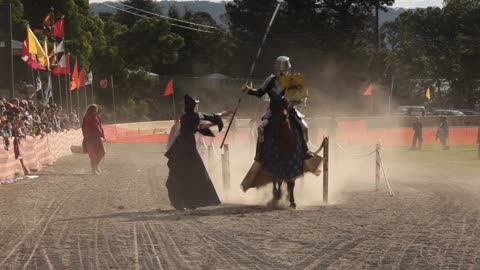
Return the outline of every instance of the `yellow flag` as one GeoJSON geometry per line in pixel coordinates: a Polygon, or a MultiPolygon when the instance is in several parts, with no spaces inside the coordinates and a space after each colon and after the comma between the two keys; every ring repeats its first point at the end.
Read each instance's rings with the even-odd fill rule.
{"type": "Polygon", "coordinates": [[[427,86],[426,94],[425,95],[428,100],[432,99],[431,98],[430,92],[430,88],[428,87],[427,86]]]}
{"type": "Polygon", "coordinates": [[[38,55],[37,56],[38,62],[45,66],[47,66],[48,65],[47,60],[48,59],[38,40],[35,36],[33,32],[31,30],[29,26],[27,26],[27,31],[28,45],[29,53],[38,55]]]}

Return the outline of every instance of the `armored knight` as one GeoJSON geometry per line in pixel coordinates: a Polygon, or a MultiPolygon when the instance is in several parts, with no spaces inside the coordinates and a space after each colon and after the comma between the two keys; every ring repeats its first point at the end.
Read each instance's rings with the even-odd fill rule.
{"type": "MultiPolygon", "coordinates": [[[[274,66],[274,74],[271,74],[260,88],[254,89],[246,85],[242,87],[242,91],[246,92],[250,95],[256,96],[260,98],[266,94],[271,98],[275,93],[285,97],[285,88],[280,81],[281,76],[290,75],[291,69],[291,65],[289,57],[285,56],[281,56],[276,59],[274,66]]],[[[307,146],[308,138],[308,127],[303,115],[295,108],[295,104],[293,102],[289,102],[289,114],[295,116],[293,117],[302,130],[303,136],[303,141],[305,152],[305,159],[309,159],[312,155],[307,146]]],[[[262,157],[262,149],[261,145],[264,140],[263,136],[265,127],[271,122],[271,113],[268,108],[267,111],[263,114],[260,125],[258,127],[258,137],[257,152],[255,158],[258,162],[262,157]]]]}

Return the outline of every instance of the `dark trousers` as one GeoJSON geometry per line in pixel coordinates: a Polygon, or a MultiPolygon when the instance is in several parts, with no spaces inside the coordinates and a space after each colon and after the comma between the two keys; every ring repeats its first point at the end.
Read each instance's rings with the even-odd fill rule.
{"type": "Polygon", "coordinates": [[[444,150],[449,150],[449,146],[447,145],[447,141],[448,137],[442,136],[439,137],[441,143],[444,150]]]}
{"type": "Polygon", "coordinates": [[[412,145],[412,149],[415,149],[416,148],[416,144],[418,140],[418,149],[421,149],[422,145],[423,139],[421,134],[417,134],[415,133],[413,137],[412,145]]]}

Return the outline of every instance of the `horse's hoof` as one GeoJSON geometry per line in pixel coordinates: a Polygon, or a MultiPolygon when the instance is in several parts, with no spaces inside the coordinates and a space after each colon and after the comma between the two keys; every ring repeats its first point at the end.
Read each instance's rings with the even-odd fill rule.
{"type": "Polygon", "coordinates": [[[293,209],[296,209],[296,203],[290,203],[290,206],[289,207],[293,209]]]}

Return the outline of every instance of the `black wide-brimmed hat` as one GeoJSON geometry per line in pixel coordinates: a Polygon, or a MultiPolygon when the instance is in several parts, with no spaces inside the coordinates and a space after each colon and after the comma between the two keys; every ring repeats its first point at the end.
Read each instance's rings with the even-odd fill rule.
{"type": "Polygon", "coordinates": [[[184,97],[184,106],[187,107],[193,107],[200,102],[199,101],[199,100],[194,99],[194,98],[187,94],[184,97]]]}

